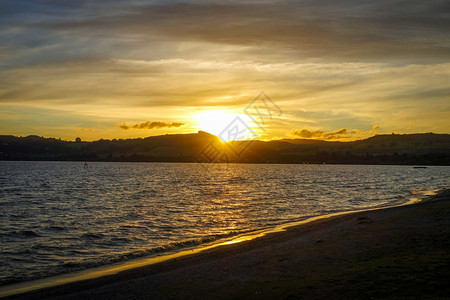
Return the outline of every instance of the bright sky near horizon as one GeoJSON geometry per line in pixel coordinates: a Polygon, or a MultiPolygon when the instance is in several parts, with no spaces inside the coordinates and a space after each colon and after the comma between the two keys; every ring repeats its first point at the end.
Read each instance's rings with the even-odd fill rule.
{"type": "Polygon", "coordinates": [[[350,140],[367,137],[379,133],[404,133],[423,132],[450,133],[450,2],[442,0],[423,1],[315,0],[293,1],[175,1],[143,0],[119,1],[3,0],[0,5],[0,134],[31,135],[69,139],[131,138],[174,133],[190,133],[202,130],[217,134],[237,116],[245,115],[244,108],[263,90],[282,111],[265,122],[263,130],[255,129],[261,139],[284,138],[315,138],[331,140],[350,140]]]}

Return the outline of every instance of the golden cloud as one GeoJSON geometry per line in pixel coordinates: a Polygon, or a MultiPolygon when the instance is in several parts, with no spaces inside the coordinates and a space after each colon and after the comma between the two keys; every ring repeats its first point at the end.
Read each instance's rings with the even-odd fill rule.
{"type": "Polygon", "coordinates": [[[163,128],[180,127],[184,125],[185,125],[185,123],[177,122],[168,123],[166,122],[152,121],[149,121],[145,122],[139,123],[132,125],[127,125],[126,123],[118,124],[115,126],[117,127],[124,130],[135,129],[158,129],[163,128]]]}
{"type": "Polygon", "coordinates": [[[307,129],[295,130],[294,129],[290,134],[297,137],[311,139],[311,138],[322,139],[330,140],[333,139],[337,139],[348,138],[349,136],[350,131],[346,128],[342,128],[342,129],[332,132],[326,132],[318,130],[319,131],[311,131],[307,129]]]}

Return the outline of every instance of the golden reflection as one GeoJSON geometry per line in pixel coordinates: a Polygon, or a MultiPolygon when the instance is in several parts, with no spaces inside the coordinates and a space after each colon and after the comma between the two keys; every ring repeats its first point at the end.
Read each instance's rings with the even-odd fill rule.
{"type": "MultiPolygon", "coordinates": [[[[12,295],[73,282],[101,277],[103,276],[116,274],[122,271],[158,263],[185,256],[195,254],[222,246],[237,244],[245,241],[249,241],[271,234],[287,230],[288,228],[305,224],[316,220],[354,213],[360,211],[368,211],[381,210],[386,208],[372,208],[370,209],[354,210],[334,213],[312,217],[304,220],[289,223],[281,224],[273,228],[265,229],[244,235],[238,236],[226,241],[218,243],[214,243],[201,247],[189,249],[174,253],[153,257],[142,258],[81,271],[67,274],[59,275],[39,280],[18,283],[6,286],[0,287],[0,297],[4,297],[12,295]]],[[[410,201],[410,202],[400,204],[396,206],[411,205],[417,201],[410,201]]]]}

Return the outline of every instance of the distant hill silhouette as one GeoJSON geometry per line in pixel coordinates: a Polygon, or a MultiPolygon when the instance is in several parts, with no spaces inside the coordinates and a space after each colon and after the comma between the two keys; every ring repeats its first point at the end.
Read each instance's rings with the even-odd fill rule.
{"type": "Polygon", "coordinates": [[[201,131],[197,133],[154,136],[145,138],[118,140],[101,140],[90,142],[79,141],[74,142],[51,138],[44,138],[36,136],[18,137],[7,135],[0,136],[0,160],[52,160],[75,161],[142,161],[165,162],[228,162],[251,163],[317,163],[340,164],[403,164],[426,165],[450,165],[450,134],[431,134],[377,135],[367,139],[349,142],[337,142],[308,139],[288,139],[269,141],[236,141],[228,143],[222,143],[219,138],[211,134],[201,131]]]}

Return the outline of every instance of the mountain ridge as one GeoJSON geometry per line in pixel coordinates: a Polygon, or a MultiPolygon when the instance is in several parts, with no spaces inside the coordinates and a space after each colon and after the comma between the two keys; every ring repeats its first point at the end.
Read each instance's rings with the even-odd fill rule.
{"type": "Polygon", "coordinates": [[[433,165],[450,165],[450,134],[441,134],[427,133],[376,135],[365,139],[353,141],[330,141],[310,139],[286,139],[266,141],[253,140],[247,141],[235,141],[224,143],[216,136],[203,131],[196,133],[153,136],[144,138],[126,139],[102,139],[90,142],[80,141],[65,141],[54,138],[45,138],[34,135],[23,137],[18,137],[11,135],[0,135],[0,160],[51,160],[74,161],[140,161],[171,162],[206,162],[267,163],[320,163],[343,164],[410,164],[433,165]]]}

